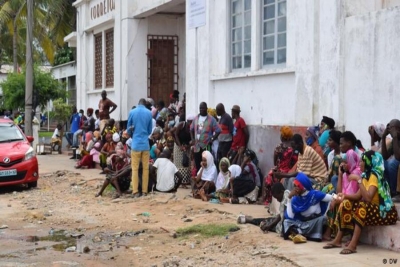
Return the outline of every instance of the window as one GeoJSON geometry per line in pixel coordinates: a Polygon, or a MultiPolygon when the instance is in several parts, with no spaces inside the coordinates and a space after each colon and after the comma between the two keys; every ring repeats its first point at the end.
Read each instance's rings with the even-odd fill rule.
{"type": "Polygon", "coordinates": [[[251,68],[251,0],[231,0],[231,63],[232,69],[236,69],[251,68]]]}
{"type": "Polygon", "coordinates": [[[105,87],[114,87],[114,33],[113,29],[107,31],[94,35],[94,52],[95,50],[94,59],[94,75],[95,89],[102,89],[105,87]]]}
{"type": "Polygon", "coordinates": [[[262,17],[263,22],[262,25],[262,59],[263,65],[267,65],[280,64],[286,63],[286,0],[263,0],[262,17]]]}

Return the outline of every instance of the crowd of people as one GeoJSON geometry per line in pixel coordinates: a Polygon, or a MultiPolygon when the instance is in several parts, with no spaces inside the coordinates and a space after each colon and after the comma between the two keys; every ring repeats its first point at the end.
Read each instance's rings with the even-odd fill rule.
{"type": "Polygon", "coordinates": [[[351,234],[351,238],[340,254],[355,253],[362,228],[368,225],[390,225],[396,223],[398,216],[394,203],[400,200],[399,164],[400,160],[400,120],[394,119],[387,124],[375,123],[368,128],[371,149],[366,150],[351,131],[340,132],[335,127],[335,120],[324,115],[318,126],[310,126],[303,135],[295,134],[289,126],[281,126],[281,141],[273,152],[274,167],[263,177],[260,172],[256,153],[248,148],[249,133],[239,105],[232,106],[230,115],[226,112],[224,104],[220,103],[213,110],[203,101],[199,106],[199,113],[195,115],[185,115],[185,94],[180,102],[178,90],[171,93],[169,107],[161,100],[156,105],[153,99],[142,99],[131,110],[126,124],[116,122],[109,116],[117,107],[103,90],[98,110],[88,109],[85,117],[83,110],[74,110],[71,119],[71,131],[65,135],[74,152],[73,158],[79,158],[75,168],[90,168],[99,163],[106,178],[96,197],[101,196],[105,188],[110,184],[115,187],[116,193],[113,197],[145,197],[150,191],[176,192],[180,186],[191,186],[193,198],[214,203],[250,204],[256,202],[269,206],[274,198],[280,203],[279,212],[272,217],[262,218],[240,215],[237,223],[249,223],[259,226],[263,232],[273,231],[296,243],[304,243],[308,240],[319,241],[326,240],[325,249],[341,247],[341,241],[344,235],[351,234]]]}

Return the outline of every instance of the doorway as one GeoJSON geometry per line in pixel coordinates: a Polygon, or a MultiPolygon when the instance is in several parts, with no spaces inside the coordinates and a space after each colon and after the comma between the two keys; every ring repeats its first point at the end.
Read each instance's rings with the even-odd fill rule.
{"type": "Polygon", "coordinates": [[[148,97],[151,97],[156,103],[162,99],[167,107],[169,104],[169,96],[174,90],[178,90],[178,81],[179,77],[178,72],[178,36],[154,35],[148,35],[148,54],[147,52],[148,60],[148,97]]]}

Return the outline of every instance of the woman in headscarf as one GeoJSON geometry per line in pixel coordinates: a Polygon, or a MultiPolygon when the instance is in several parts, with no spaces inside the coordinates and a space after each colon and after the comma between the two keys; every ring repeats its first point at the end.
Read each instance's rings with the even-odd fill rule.
{"type": "Polygon", "coordinates": [[[326,221],[326,217],[325,214],[332,199],[331,195],[313,189],[310,179],[303,173],[299,173],[294,181],[294,188],[290,193],[284,220],[283,225],[284,230],[283,233],[285,239],[290,239],[295,243],[303,243],[307,241],[307,239],[315,241],[322,241],[323,227],[326,221]]]}
{"type": "MultiPolygon", "coordinates": [[[[382,137],[384,130],[385,132],[386,127],[383,123],[377,122],[370,126],[369,126],[368,130],[371,140],[371,150],[381,153],[381,149],[382,137]]],[[[388,136],[385,141],[387,145],[387,147],[390,145],[391,139],[388,134],[388,136]]]]}
{"type": "Polygon", "coordinates": [[[291,140],[293,136],[293,133],[290,127],[286,126],[282,126],[280,130],[281,135],[280,136],[281,143],[275,148],[274,153],[274,167],[270,170],[265,180],[263,194],[264,205],[269,205],[272,200],[272,193],[271,191],[273,184],[279,182],[279,179],[273,177],[273,173],[276,172],[288,173],[294,171],[294,168],[297,161],[298,155],[291,147],[291,140]]]}
{"type": "Polygon", "coordinates": [[[351,254],[356,252],[357,247],[363,226],[395,225],[398,217],[397,211],[391,199],[389,185],[383,176],[384,168],[382,154],[371,150],[364,153],[361,158],[361,162],[360,166],[362,173],[358,180],[359,189],[356,194],[338,194],[338,200],[342,201],[339,208],[335,223],[339,230],[334,240],[326,245],[324,249],[337,248],[341,247],[342,236],[348,231],[353,234],[351,240],[345,249],[343,249],[339,254],[351,254]]]}
{"type": "Polygon", "coordinates": [[[202,154],[201,168],[197,173],[198,176],[194,177],[193,190],[193,198],[201,198],[201,194],[207,195],[215,192],[215,187],[216,179],[218,174],[217,169],[214,163],[214,159],[212,155],[209,151],[204,151],[202,154]],[[200,195],[200,190],[202,192],[200,195]]]}
{"type": "Polygon", "coordinates": [[[175,144],[174,151],[173,155],[174,163],[183,177],[182,185],[190,184],[190,145],[191,139],[190,130],[190,126],[192,122],[196,115],[187,115],[187,121],[180,122],[177,126],[174,131],[175,139],[175,144]]]}
{"type": "Polygon", "coordinates": [[[164,136],[164,132],[160,126],[157,126],[154,130],[152,136],[154,143],[151,148],[150,151],[150,159],[154,161],[158,158],[158,156],[163,150],[166,145],[166,140],[164,136]]]}
{"type": "Polygon", "coordinates": [[[90,150],[91,150],[94,144],[93,140],[93,136],[92,132],[86,132],[85,136],[85,140],[86,141],[82,142],[83,148],[80,154],[82,158],[86,155],[90,154],[90,150]]]}
{"type": "Polygon", "coordinates": [[[314,149],[320,156],[324,161],[327,165],[327,161],[323,151],[318,141],[319,128],[314,126],[310,127],[308,127],[306,132],[305,134],[306,144],[314,149]]]}
{"type": "MultiPolygon", "coordinates": [[[[336,193],[350,194],[354,194],[358,191],[359,187],[357,183],[358,178],[361,176],[360,163],[360,159],[357,153],[353,149],[349,149],[343,158],[339,168],[339,172],[338,179],[334,186],[336,189],[336,193]]],[[[335,220],[338,208],[340,202],[334,199],[331,204],[330,209],[327,214],[328,218],[328,227],[324,234],[324,240],[331,240],[331,234],[335,235],[337,232],[337,228],[335,224],[335,220]]]]}
{"type": "Polygon", "coordinates": [[[334,129],[335,123],[335,122],[332,118],[325,116],[323,116],[322,120],[321,120],[319,133],[320,135],[318,139],[319,144],[323,151],[325,156],[327,156],[330,152],[331,150],[327,143],[329,136],[330,131],[334,129]]]}
{"type": "Polygon", "coordinates": [[[83,156],[81,160],[77,162],[75,168],[93,168],[94,163],[100,163],[99,157],[100,153],[101,143],[101,139],[100,141],[101,136],[99,131],[95,131],[92,137],[91,133],[90,136],[86,133],[86,142],[88,142],[88,144],[86,148],[89,152],[83,156]]]}
{"type": "Polygon", "coordinates": [[[219,172],[216,181],[215,186],[216,191],[213,193],[207,195],[203,194],[203,190],[199,192],[201,197],[203,201],[206,201],[210,199],[215,199],[219,200],[228,198],[231,192],[230,187],[231,189],[231,174],[229,170],[230,164],[229,159],[224,157],[225,158],[222,158],[219,164],[219,172]]]}

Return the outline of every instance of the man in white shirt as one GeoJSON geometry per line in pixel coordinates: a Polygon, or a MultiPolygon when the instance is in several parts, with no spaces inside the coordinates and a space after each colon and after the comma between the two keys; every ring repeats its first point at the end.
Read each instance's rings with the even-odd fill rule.
{"type": "Polygon", "coordinates": [[[176,192],[182,181],[183,177],[179,172],[177,168],[174,163],[170,160],[171,156],[171,152],[169,150],[165,149],[160,155],[158,159],[154,163],[151,168],[151,176],[153,181],[156,185],[156,190],[162,192],[176,192]]]}

